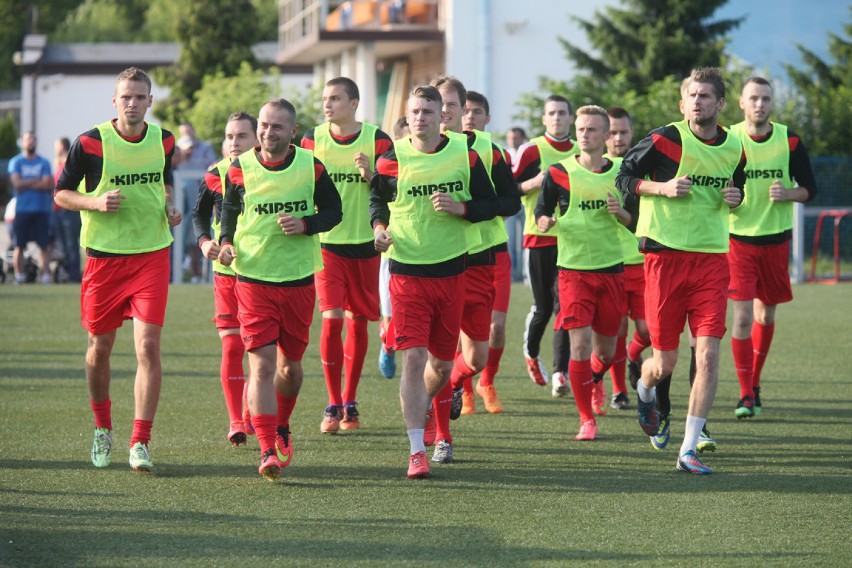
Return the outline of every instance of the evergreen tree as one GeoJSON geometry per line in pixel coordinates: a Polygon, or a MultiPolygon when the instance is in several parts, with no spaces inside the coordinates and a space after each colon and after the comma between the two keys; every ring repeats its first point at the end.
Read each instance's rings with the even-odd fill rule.
{"type": "Polygon", "coordinates": [[[852,51],[852,21],[844,26],[845,39],[833,33],[829,35],[829,53],[833,61],[825,61],[801,45],[797,46],[805,65],[805,69],[798,69],[787,63],[785,68],[800,97],[793,124],[808,145],[809,152],[813,155],[839,155],[852,156],[852,147],[849,143],[849,133],[852,129],[852,51]]]}
{"type": "Polygon", "coordinates": [[[620,71],[625,72],[627,80],[640,92],[644,92],[650,84],[668,77],[680,78],[688,75],[691,69],[702,66],[719,66],[726,46],[725,34],[737,27],[742,20],[732,19],[712,21],[712,15],[729,0],[622,0],[624,8],[606,7],[603,12],[596,12],[591,21],[574,16],[572,18],[584,31],[598,56],[586,52],[560,37],[568,59],[573,62],[581,74],[590,77],[599,87],[620,71]]]}

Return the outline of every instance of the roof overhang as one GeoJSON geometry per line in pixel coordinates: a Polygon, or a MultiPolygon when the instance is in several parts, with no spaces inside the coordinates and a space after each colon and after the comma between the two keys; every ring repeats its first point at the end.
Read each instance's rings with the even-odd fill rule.
{"type": "Polygon", "coordinates": [[[383,59],[400,57],[443,43],[445,34],[439,30],[428,30],[380,31],[317,31],[307,35],[279,52],[276,60],[279,65],[314,65],[356,47],[360,44],[367,42],[373,42],[375,58],[383,59]]]}

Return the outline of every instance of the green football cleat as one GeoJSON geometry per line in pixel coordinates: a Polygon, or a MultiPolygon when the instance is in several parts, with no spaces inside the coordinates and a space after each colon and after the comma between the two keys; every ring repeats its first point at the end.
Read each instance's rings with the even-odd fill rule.
{"type": "Polygon", "coordinates": [[[709,432],[705,426],[699,435],[696,450],[702,453],[706,451],[711,452],[716,452],[717,444],[716,440],[711,437],[709,432]]]}
{"type": "Polygon", "coordinates": [[[91,459],[92,463],[95,467],[104,468],[109,465],[111,457],[111,430],[104,428],[96,428],[94,431],[91,453],[91,459]]]}
{"type": "Polygon", "coordinates": [[[761,400],[760,397],[760,393],[761,387],[753,387],[754,397],[754,415],[756,416],[760,415],[762,408],[761,400]]]}
{"type": "Polygon", "coordinates": [[[134,471],[149,472],[153,471],[153,465],[151,459],[150,454],[146,445],[140,442],[136,442],[130,449],[129,464],[134,471]]]}

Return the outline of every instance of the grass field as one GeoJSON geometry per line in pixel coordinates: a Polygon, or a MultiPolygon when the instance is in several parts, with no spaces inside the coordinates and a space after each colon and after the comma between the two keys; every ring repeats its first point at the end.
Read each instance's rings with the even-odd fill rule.
{"type": "Polygon", "coordinates": [[[113,356],[114,460],[106,470],[94,470],[89,460],[92,425],[83,372],[85,333],[79,325],[78,286],[2,286],[0,295],[0,565],[120,566],[377,565],[540,566],[572,563],[634,565],[852,565],[852,469],[851,286],[797,286],[795,303],[781,308],[774,346],[764,373],[762,415],[740,423],[732,415],[739,393],[731,362],[729,339],[724,340],[719,389],[709,426],[720,448],[706,459],[717,473],[699,478],[674,471],[687,397],[685,348],[672,387],[675,418],[672,445],[656,452],[639,429],[634,412],[611,412],[599,421],[599,440],[588,444],[572,440],[579,424],[573,400],[556,400],[527,378],[519,345],[530,292],[516,285],[509,323],[510,340],[497,384],[507,412],[466,416],[454,423],[456,464],[434,465],[432,478],[418,482],[406,479],[407,443],[398,400],[398,381],[382,379],[375,368],[375,337],[358,396],[365,429],[332,437],[318,433],[326,398],[317,351],[318,326],[305,358],[306,380],[293,419],[295,458],[278,483],[268,483],[257,474],[257,441],[235,450],[225,440],[227,421],[218,375],[219,343],[211,322],[212,290],[204,285],[172,288],[163,343],[164,385],[151,445],[156,474],[134,474],[126,464],[126,448],[132,423],[134,359],[129,325],[120,331],[113,356]]]}

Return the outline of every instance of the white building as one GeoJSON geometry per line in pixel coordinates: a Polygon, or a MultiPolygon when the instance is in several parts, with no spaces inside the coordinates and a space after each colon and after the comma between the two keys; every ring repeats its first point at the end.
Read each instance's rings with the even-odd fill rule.
{"type": "Polygon", "coordinates": [[[404,111],[405,98],[411,86],[426,83],[437,73],[455,74],[470,90],[478,91],[488,96],[492,116],[491,129],[503,132],[513,125],[512,115],[516,113],[515,105],[521,92],[537,90],[540,75],[567,79],[572,69],[557,38],[562,37],[585,49],[590,49],[585,36],[569,17],[572,13],[588,19],[611,0],[590,0],[584,3],[562,0],[432,0],[396,2],[392,0],[280,0],[279,64],[313,65],[315,79],[321,83],[334,76],[343,75],[355,80],[361,91],[361,119],[380,123],[386,130],[404,111]],[[403,13],[394,19],[393,7],[404,5],[403,13]]]}

